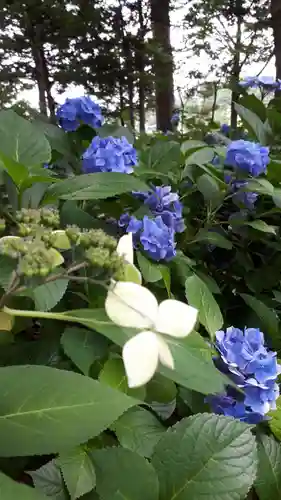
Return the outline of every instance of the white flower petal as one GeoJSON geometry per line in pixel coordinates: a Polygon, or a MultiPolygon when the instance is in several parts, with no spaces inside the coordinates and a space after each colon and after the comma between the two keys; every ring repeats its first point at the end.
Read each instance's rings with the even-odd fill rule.
{"type": "Polygon", "coordinates": [[[158,312],[158,317],[156,323],[156,330],[161,333],[167,334],[171,336],[181,338],[185,337],[193,330],[197,320],[198,310],[180,301],[169,299],[164,301],[159,305],[158,312]]]}
{"type": "Polygon", "coordinates": [[[133,264],[133,252],[134,252],[133,248],[133,244],[132,233],[127,233],[129,234],[126,234],[120,238],[116,249],[117,253],[125,259],[128,263],[133,264]]]}
{"type": "Polygon", "coordinates": [[[145,384],[153,377],[158,365],[159,355],[158,357],[159,342],[156,334],[150,331],[143,331],[127,341],[123,348],[123,359],[128,381],[129,388],[139,387],[145,384]]]}
{"type": "Polygon", "coordinates": [[[172,354],[168,345],[163,338],[159,335],[157,335],[158,339],[159,351],[159,359],[162,364],[167,367],[173,370],[174,368],[174,361],[172,355],[172,354]]]}
{"type": "Polygon", "coordinates": [[[158,309],[158,304],[156,298],[149,290],[142,286],[131,282],[117,282],[108,293],[105,303],[105,309],[110,319],[119,326],[130,327],[143,329],[144,328],[152,328],[157,317],[158,309]]]}

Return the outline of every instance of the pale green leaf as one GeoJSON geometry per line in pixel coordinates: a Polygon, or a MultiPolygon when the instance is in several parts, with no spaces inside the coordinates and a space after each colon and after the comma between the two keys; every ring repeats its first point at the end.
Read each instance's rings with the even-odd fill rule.
{"type": "Polygon", "coordinates": [[[96,471],[97,482],[96,489],[102,500],[158,500],[158,494],[159,488],[157,475],[151,464],[138,454],[123,448],[106,448],[108,449],[99,450],[92,453],[96,471]]]}
{"type": "Polygon", "coordinates": [[[256,472],[257,462],[255,439],[249,426],[236,420],[221,416],[204,413],[184,419],[166,432],[156,446],[152,459],[152,463],[158,475],[160,487],[160,500],[197,500],[203,498],[207,500],[233,500],[244,499],[254,480],[256,472]]]}
{"type": "Polygon", "coordinates": [[[132,397],[142,400],[145,398],[145,387],[141,387],[133,389],[128,387],[127,378],[125,371],[124,366],[122,359],[118,358],[108,359],[104,365],[99,375],[99,381],[115,389],[127,394],[132,397]]]}
{"type": "Polygon", "coordinates": [[[268,225],[265,221],[261,220],[253,220],[255,221],[248,222],[245,224],[259,231],[272,234],[275,235],[276,233],[276,229],[274,226],[268,225]]]}
{"type": "Polygon", "coordinates": [[[12,479],[0,472],[0,498],[3,500],[47,500],[47,497],[43,495],[40,491],[36,491],[35,489],[19,483],[12,480],[12,479]]]}
{"type": "Polygon", "coordinates": [[[199,277],[194,274],[194,275],[187,278],[185,285],[186,291],[186,295],[188,303],[199,310],[199,320],[201,324],[203,324],[206,329],[212,337],[215,335],[216,331],[222,327],[223,323],[223,318],[219,307],[213,295],[207,286],[199,277]]]}
{"type": "Polygon", "coordinates": [[[85,375],[89,375],[89,370],[94,361],[105,357],[108,350],[108,343],[106,339],[92,330],[76,327],[69,327],[65,329],[61,338],[61,342],[64,350],[67,355],[73,362],[85,375]]]}
{"type": "Polygon", "coordinates": [[[150,457],[155,446],[164,432],[165,432],[165,428],[154,415],[145,409],[140,407],[130,409],[113,424],[112,428],[116,434],[119,441],[123,448],[127,448],[145,457],[150,457]]]}
{"type": "Polygon", "coordinates": [[[263,434],[259,436],[258,443],[258,468],[257,477],[255,481],[255,488],[258,494],[259,500],[272,500],[281,498],[281,445],[274,437],[263,434]]]}
{"type": "Polygon", "coordinates": [[[6,390],[2,393],[0,415],[0,456],[5,457],[56,453],[75,446],[99,434],[116,420],[125,411],[136,404],[136,400],[97,381],[73,372],[42,366],[30,366],[13,366],[0,368],[0,384],[6,390]]]}
{"type": "Polygon", "coordinates": [[[162,279],[162,275],[160,270],[156,264],[152,262],[144,256],[141,252],[137,252],[137,257],[138,265],[140,269],[140,271],[145,281],[149,283],[150,282],[156,282],[161,280],[162,279]]]}
{"type": "Polygon", "coordinates": [[[73,500],[82,496],[95,488],[96,482],[96,477],[93,463],[88,454],[81,446],[67,453],[60,455],[57,461],[62,473],[63,477],[71,498],[73,500]]]}
{"type": "Polygon", "coordinates": [[[242,120],[254,133],[259,142],[263,145],[267,145],[267,130],[265,125],[262,121],[254,112],[247,108],[235,102],[234,104],[236,111],[242,120]]]}
{"type": "Polygon", "coordinates": [[[21,117],[11,110],[2,110],[0,113],[0,151],[8,158],[16,162],[29,168],[33,166],[48,163],[51,157],[51,148],[44,134],[33,124],[29,121],[21,117]]]}

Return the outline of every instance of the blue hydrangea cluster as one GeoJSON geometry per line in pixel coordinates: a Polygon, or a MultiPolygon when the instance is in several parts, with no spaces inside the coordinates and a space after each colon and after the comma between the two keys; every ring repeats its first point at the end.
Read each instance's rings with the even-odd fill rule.
{"type": "Polygon", "coordinates": [[[133,195],[142,201],[150,210],[152,217],[144,216],[142,220],[128,214],[124,214],[120,217],[119,226],[132,233],[135,247],[141,246],[150,257],[156,261],[164,260],[169,261],[176,255],[176,251],[175,234],[184,231],[185,226],[182,215],[182,206],[177,193],[172,192],[171,186],[164,186],[158,187],[152,186],[151,190],[147,192],[134,192],[133,195]]]}
{"type": "Polygon", "coordinates": [[[150,258],[156,261],[164,260],[167,261],[171,260],[176,254],[175,231],[164,223],[161,216],[157,216],[154,218],[150,218],[145,215],[141,221],[135,217],[128,214],[123,214],[119,220],[119,226],[125,228],[127,233],[133,233],[133,238],[134,246],[138,248],[140,244],[150,258]]]}
{"type": "Polygon", "coordinates": [[[223,123],[225,124],[222,124],[220,128],[220,132],[224,135],[228,136],[230,133],[231,129],[230,125],[223,123]]]}
{"type": "Polygon", "coordinates": [[[180,121],[180,114],[179,110],[175,110],[171,118],[171,123],[173,126],[177,127],[180,121]]]}
{"type": "Polygon", "coordinates": [[[231,327],[224,331],[218,331],[216,334],[216,341],[215,345],[218,352],[218,356],[215,360],[216,365],[223,373],[227,374],[230,378],[243,391],[243,395],[234,388],[229,386],[225,394],[209,396],[207,400],[211,405],[214,412],[220,414],[233,417],[249,423],[258,423],[267,419],[266,414],[271,410],[276,409],[276,400],[279,395],[279,388],[277,382],[277,378],[281,371],[281,367],[277,362],[277,353],[266,348],[263,334],[259,329],[253,328],[245,328],[243,333],[239,328],[231,327]]]}
{"type": "Polygon", "coordinates": [[[259,76],[252,77],[254,76],[245,77],[245,78],[239,82],[240,86],[244,87],[245,88],[259,88],[267,92],[278,90],[281,90],[281,80],[279,79],[275,80],[275,78],[268,76],[259,76]]]}
{"type": "Polygon", "coordinates": [[[90,145],[83,155],[83,163],[82,168],[84,173],[109,172],[115,172],[131,174],[134,170],[133,167],[137,165],[137,154],[135,148],[129,143],[125,137],[119,138],[108,136],[110,137],[103,138],[95,136],[90,145]]]}
{"type": "Polygon", "coordinates": [[[134,192],[133,195],[142,201],[148,206],[152,214],[156,216],[160,215],[164,223],[178,233],[184,232],[185,227],[182,212],[183,207],[181,202],[180,202],[178,194],[173,192],[171,186],[162,186],[158,187],[152,186],[151,190],[147,192],[134,192]]]}
{"type": "Polygon", "coordinates": [[[96,128],[100,128],[103,122],[103,118],[100,106],[96,103],[88,96],[83,96],[76,98],[67,98],[64,104],[60,105],[56,113],[57,118],[61,127],[66,131],[73,131],[77,130],[81,122],[96,128]]]}
{"type": "Polygon", "coordinates": [[[238,180],[234,178],[229,174],[225,174],[224,178],[226,183],[229,184],[229,188],[233,195],[232,199],[237,206],[241,208],[241,205],[249,210],[253,210],[255,208],[255,204],[258,198],[258,194],[254,192],[246,191],[241,189],[246,187],[248,183],[246,180],[238,180]]]}
{"type": "Polygon", "coordinates": [[[232,167],[236,170],[249,175],[256,177],[266,172],[267,166],[270,160],[269,157],[269,148],[253,142],[240,139],[240,140],[233,141],[229,144],[227,148],[225,164],[232,167]]]}

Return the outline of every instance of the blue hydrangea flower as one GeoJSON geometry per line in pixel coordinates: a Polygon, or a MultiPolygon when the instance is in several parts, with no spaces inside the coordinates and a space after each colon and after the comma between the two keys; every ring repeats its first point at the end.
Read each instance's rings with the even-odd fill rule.
{"type": "Polygon", "coordinates": [[[154,218],[156,219],[150,219],[146,216],[144,216],[143,221],[143,227],[142,231],[140,235],[140,241],[144,249],[153,260],[157,261],[164,260],[168,261],[175,257],[176,253],[175,246],[176,248],[175,240],[174,238],[175,234],[174,230],[165,225],[160,215],[154,218]]]}
{"type": "Polygon", "coordinates": [[[153,186],[150,192],[133,192],[134,196],[144,202],[155,216],[160,216],[165,224],[176,232],[179,233],[184,231],[185,227],[184,221],[182,215],[182,211],[183,207],[181,201],[180,203],[178,194],[173,192],[171,186],[165,186],[157,187],[153,186]]]}
{"type": "Polygon", "coordinates": [[[175,111],[172,116],[171,119],[171,124],[175,126],[178,126],[180,119],[180,115],[179,111],[175,111]]]}
{"type": "Polygon", "coordinates": [[[256,177],[265,172],[268,164],[270,160],[269,157],[269,148],[253,142],[247,141],[241,139],[239,140],[233,141],[228,145],[227,150],[225,164],[227,165],[256,177]]]}
{"type": "Polygon", "coordinates": [[[231,129],[231,128],[227,123],[226,125],[225,123],[221,125],[220,132],[225,135],[228,135],[230,133],[231,129]]]}
{"type": "Polygon", "coordinates": [[[101,127],[103,119],[100,106],[87,96],[76,98],[71,99],[67,98],[64,104],[60,105],[57,111],[56,115],[61,126],[65,131],[75,131],[79,126],[81,121],[82,122],[95,128],[101,127]]]}
{"type": "Polygon", "coordinates": [[[133,172],[133,167],[137,165],[137,156],[136,151],[133,146],[129,143],[125,137],[120,138],[112,137],[101,138],[97,135],[92,141],[90,145],[83,155],[83,164],[82,168],[85,173],[104,172],[116,172],[129,174],[133,172]]]}
{"type": "Polygon", "coordinates": [[[241,190],[241,188],[245,187],[248,183],[247,181],[240,181],[234,180],[231,185],[231,188],[234,193],[233,197],[233,201],[239,206],[242,204],[243,205],[249,210],[253,210],[255,208],[255,204],[258,198],[258,194],[254,192],[250,192],[241,190]]]}
{"type": "Polygon", "coordinates": [[[163,260],[170,261],[176,254],[175,231],[167,226],[165,224],[160,216],[155,217],[154,219],[144,216],[142,220],[139,220],[135,217],[128,214],[123,214],[119,220],[119,226],[124,228],[129,233],[130,231],[133,235],[133,243],[136,248],[141,245],[142,247],[152,259],[156,261],[163,260]]]}
{"type": "Polygon", "coordinates": [[[248,76],[250,77],[245,77],[243,81],[242,79],[239,83],[240,85],[241,86],[245,88],[257,88],[258,86],[258,77],[248,76]]]}
{"type": "Polygon", "coordinates": [[[256,423],[266,419],[266,414],[271,410],[276,409],[276,400],[279,395],[279,388],[276,382],[281,369],[277,362],[277,356],[276,352],[271,351],[265,346],[263,333],[259,329],[253,328],[245,328],[244,332],[239,329],[234,327],[230,327],[225,331],[218,331],[216,334],[216,341],[215,345],[219,355],[215,360],[216,365],[222,372],[227,374],[244,392],[243,398],[241,401],[241,395],[229,386],[226,394],[221,395],[209,396],[208,399],[214,411],[226,415],[251,423],[256,423]]]}

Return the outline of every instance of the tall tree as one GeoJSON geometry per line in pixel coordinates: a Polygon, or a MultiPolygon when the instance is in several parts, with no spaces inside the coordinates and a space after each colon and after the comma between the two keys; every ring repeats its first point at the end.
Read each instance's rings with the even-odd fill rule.
{"type": "Polygon", "coordinates": [[[271,20],[273,32],[274,42],[274,50],[276,65],[276,77],[281,80],[281,4],[280,0],[271,0],[271,20]]]}
{"type": "Polygon", "coordinates": [[[170,38],[170,0],[150,0],[151,10],[151,19],[153,35],[154,66],[155,84],[156,117],[157,129],[164,131],[171,130],[172,126],[171,121],[174,103],[173,78],[173,59],[170,38]]]}

